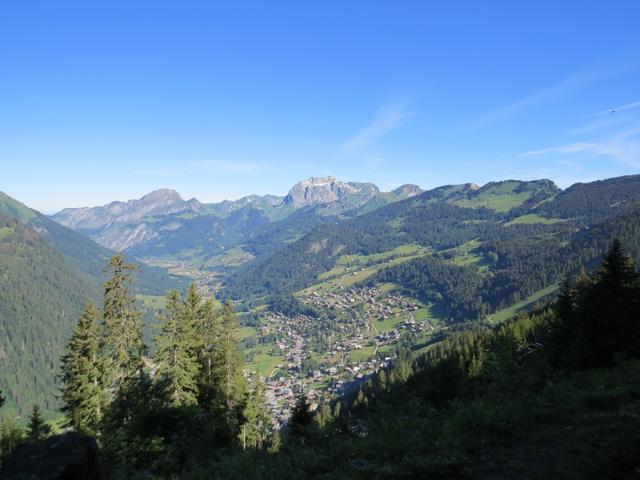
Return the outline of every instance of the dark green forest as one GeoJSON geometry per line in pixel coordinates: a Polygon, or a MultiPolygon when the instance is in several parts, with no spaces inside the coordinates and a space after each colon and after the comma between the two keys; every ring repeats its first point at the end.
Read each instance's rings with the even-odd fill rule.
{"type": "MultiPolygon", "coordinates": [[[[49,417],[59,406],[55,379],[59,370],[59,362],[70,334],[87,300],[99,301],[101,288],[107,278],[105,265],[113,253],[72,230],[62,226],[0,192],[0,388],[5,392],[6,402],[5,409],[24,415],[29,413],[33,404],[37,402],[49,417]]],[[[136,293],[161,294],[172,288],[184,289],[186,282],[168,275],[165,269],[147,267],[136,262],[136,293]]],[[[154,312],[144,311],[146,321],[153,320],[154,312]]]]}
{"type": "Polygon", "coordinates": [[[13,219],[0,214],[0,263],[3,267],[0,274],[0,386],[7,398],[8,406],[15,408],[22,405],[28,412],[33,402],[41,402],[43,409],[54,410],[58,404],[55,394],[57,366],[67,340],[85,301],[99,294],[95,287],[88,283],[69,266],[59,252],[42,239],[39,234],[13,219]]]}

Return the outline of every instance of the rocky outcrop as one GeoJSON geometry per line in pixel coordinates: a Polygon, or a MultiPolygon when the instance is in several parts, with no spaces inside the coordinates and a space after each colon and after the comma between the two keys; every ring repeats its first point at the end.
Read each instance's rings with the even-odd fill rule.
{"type": "Polygon", "coordinates": [[[39,442],[27,443],[17,448],[4,462],[0,471],[0,480],[36,479],[41,480],[100,480],[104,479],[100,463],[99,452],[95,439],[89,436],[71,432],[66,434],[53,436],[39,442]]]}
{"type": "Polygon", "coordinates": [[[148,255],[154,245],[164,245],[167,252],[174,253],[177,248],[209,248],[211,241],[215,244],[228,243],[226,239],[252,234],[246,231],[229,231],[222,233],[204,228],[205,223],[213,225],[219,219],[229,219],[234,216],[251,218],[258,211],[270,221],[282,220],[293,213],[306,208],[312,209],[320,216],[357,215],[389,203],[415,196],[423,191],[415,185],[404,185],[391,192],[382,193],[377,186],[371,183],[342,182],[329,177],[312,177],[295,184],[285,197],[270,195],[248,195],[237,200],[208,204],[204,204],[195,199],[185,201],[177,192],[167,189],[156,190],[138,199],[123,202],[117,201],[100,207],[67,209],[63,210],[52,217],[57,222],[86,234],[98,243],[113,250],[135,252],[139,255],[148,255]],[[225,235],[224,241],[216,241],[217,235],[225,235]],[[202,237],[201,244],[191,241],[202,237]]]}
{"type": "Polygon", "coordinates": [[[391,194],[395,197],[399,199],[403,199],[412,197],[423,193],[423,190],[419,186],[412,184],[405,184],[391,191],[391,194]]]}
{"type": "Polygon", "coordinates": [[[313,177],[295,184],[284,199],[284,203],[298,208],[302,207],[334,203],[339,202],[350,196],[360,196],[364,195],[367,200],[380,193],[378,187],[372,184],[346,183],[338,181],[333,177],[313,177]]]}
{"type": "Polygon", "coordinates": [[[178,214],[187,212],[198,213],[202,212],[202,204],[195,199],[185,201],[176,191],[168,189],[161,189],[152,192],[138,199],[121,202],[117,201],[103,206],[91,208],[71,208],[63,210],[52,217],[57,222],[71,228],[83,231],[95,231],[117,223],[125,223],[138,221],[145,217],[156,215],[178,214]]]}

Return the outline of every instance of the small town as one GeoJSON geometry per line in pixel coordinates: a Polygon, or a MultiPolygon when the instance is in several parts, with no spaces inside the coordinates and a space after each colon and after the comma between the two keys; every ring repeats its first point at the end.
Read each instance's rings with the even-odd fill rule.
{"type": "Polygon", "coordinates": [[[342,395],[381,368],[388,366],[395,356],[396,346],[410,345],[436,331],[436,320],[427,316],[427,309],[416,301],[375,287],[348,288],[314,290],[299,299],[301,304],[321,313],[316,317],[300,314],[292,317],[276,312],[265,311],[260,318],[261,325],[256,332],[257,347],[248,350],[248,370],[258,367],[265,380],[267,405],[276,429],[280,429],[287,421],[297,394],[303,392],[314,411],[325,400],[342,395]],[[267,362],[258,363],[258,358],[267,362]]]}

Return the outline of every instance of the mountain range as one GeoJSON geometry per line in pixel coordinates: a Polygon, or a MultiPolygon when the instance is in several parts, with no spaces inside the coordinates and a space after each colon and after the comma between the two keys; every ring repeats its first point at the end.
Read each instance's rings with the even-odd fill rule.
{"type": "Polygon", "coordinates": [[[423,191],[415,185],[404,185],[390,192],[381,192],[378,187],[370,183],[341,182],[332,177],[305,179],[293,186],[285,196],[267,195],[250,195],[237,200],[206,204],[195,199],[185,200],[174,190],[163,189],[152,192],[139,199],[125,202],[115,202],[99,207],[66,209],[52,216],[53,220],[88,236],[105,247],[130,253],[135,256],[198,261],[198,268],[222,268],[230,264],[225,258],[229,249],[237,248],[232,264],[260,255],[260,244],[264,243],[264,235],[280,236],[281,242],[291,241],[326,219],[357,215],[390,203],[414,196],[423,191]]]}
{"type": "Polygon", "coordinates": [[[158,296],[173,288],[183,289],[190,276],[202,286],[211,286],[220,299],[234,299],[243,313],[243,322],[249,322],[257,305],[295,305],[295,299],[308,299],[311,292],[340,290],[361,286],[379,286],[386,292],[420,300],[434,318],[448,325],[477,321],[498,321],[551,295],[564,279],[596,264],[614,237],[620,239],[634,260],[640,260],[640,175],[576,184],[562,191],[550,180],[490,182],[482,187],[471,183],[444,186],[426,191],[409,184],[387,193],[369,183],[343,183],[333,178],[311,178],[295,185],[286,196],[263,195],[212,204],[183,199],[173,190],[159,190],[136,200],[91,208],[67,209],[49,218],[0,192],[0,389],[7,394],[10,405],[27,405],[36,400],[48,409],[55,405],[55,371],[66,340],[85,300],[97,300],[104,278],[104,265],[115,250],[123,250],[137,265],[136,293],[158,296]],[[148,264],[164,264],[184,275],[178,277],[148,264]],[[33,374],[28,383],[20,373],[27,369],[33,374]]]}
{"type": "MultiPolygon", "coordinates": [[[[54,221],[0,191],[0,388],[7,397],[9,407],[27,410],[36,402],[49,412],[58,406],[56,377],[60,360],[71,332],[86,301],[97,303],[106,275],[104,271],[109,258],[116,253],[97,244],[87,237],[54,221]]],[[[184,279],[170,276],[165,269],[148,266],[130,259],[137,266],[135,291],[140,294],[160,295],[172,288],[184,288],[184,279]]],[[[153,318],[154,312],[147,312],[147,319],[153,318]]]]}

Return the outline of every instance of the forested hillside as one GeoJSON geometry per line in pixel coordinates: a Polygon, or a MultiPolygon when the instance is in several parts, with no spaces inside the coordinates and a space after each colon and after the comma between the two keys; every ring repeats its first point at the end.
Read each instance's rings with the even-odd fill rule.
{"type": "Polygon", "coordinates": [[[35,231],[0,212],[0,388],[7,398],[7,408],[16,408],[23,413],[29,411],[35,401],[49,411],[58,406],[56,380],[59,360],[69,335],[86,299],[97,298],[98,290],[67,263],[64,257],[35,231]]]}
{"type": "MultiPolygon", "coordinates": [[[[96,434],[102,447],[102,459],[109,478],[198,478],[252,479],[275,478],[361,479],[366,478],[560,478],[575,479],[633,478],[640,452],[637,430],[640,426],[640,276],[620,241],[614,239],[595,271],[564,282],[557,302],[533,312],[520,314],[498,326],[472,328],[439,342],[417,357],[400,348],[392,365],[365,378],[345,397],[325,400],[314,412],[301,391],[289,423],[281,433],[270,432],[262,407],[264,400],[258,376],[250,379],[251,389],[240,374],[241,362],[235,342],[237,325],[229,304],[217,311],[191,288],[183,299],[176,291],[168,294],[155,360],[158,369],[144,369],[141,360],[140,325],[130,297],[130,267],[118,256],[109,262],[113,276],[105,291],[104,323],[99,323],[95,310],[88,306],[65,354],[63,390],[67,423],[75,431],[96,434]]],[[[50,432],[34,410],[27,441],[33,453],[50,432]]],[[[24,441],[17,427],[4,427],[1,445],[7,454],[24,441]]],[[[41,468],[13,462],[9,457],[4,475],[41,468]]]]}
{"type": "MultiPolygon", "coordinates": [[[[0,388],[7,398],[7,408],[16,409],[24,415],[36,401],[49,414],[60,404],[57,395],[56,376],[64,346],[85,302],[97,299],[106,279],[105,265],[113,253],[80,234],[60,225],[8,196],[0,192],[0,280],[2,288],[0,292],[0,388]]],[[[185,289],[185,280],[169,276],[166,270],[136,263],[137,294],[158,294],[173,288],[185,289]]],[[[147,321],[154,320],[155,311],[145,311],[147,321]]]]}
{"type": "Polygon", "coordinates": [[[474,320],[503,309],[561,281],[563,277],[584,265],[593,265],[607,244],[617,237],[627,244],[633,258],[640,256],[640,176],[631,176],[572,186],[562,193],[550,182],[494,182],[480,188],[468,185],[441,187],[404,201],[389,205],[357,218],[319,227],[266,259],[248,266],[227,280],[222,295],[240,299],[292,293],[318,282],[318,277],[331,270],[339,259],[348,255],[372,256],[409,243],[427,248],[428,254],[377,271],[364,282],[369,285],[391,283],[406,293],[436,305],[442,317],[453,321],[474,320]]]}
{"type": "MultiPolygon", "coordinates": [[[[91,283],[97,288],[101,287],[106,278],[104,266],[114,252],[99,245],[85,236],[69,228],[63,226],[5,194],[0,191],[0,212],[21,222],[40,233],[42,237],[61,253],[70,265],[78,272],[85,276],[85,280],[91,283]]],[[[170,277],[165,269],[147,266],[139,262],[135,262],[137,267],[137,292],[147,294],[160,294],[177,285],[184,289],[187,282],[177,277],[170,277]]]]}

